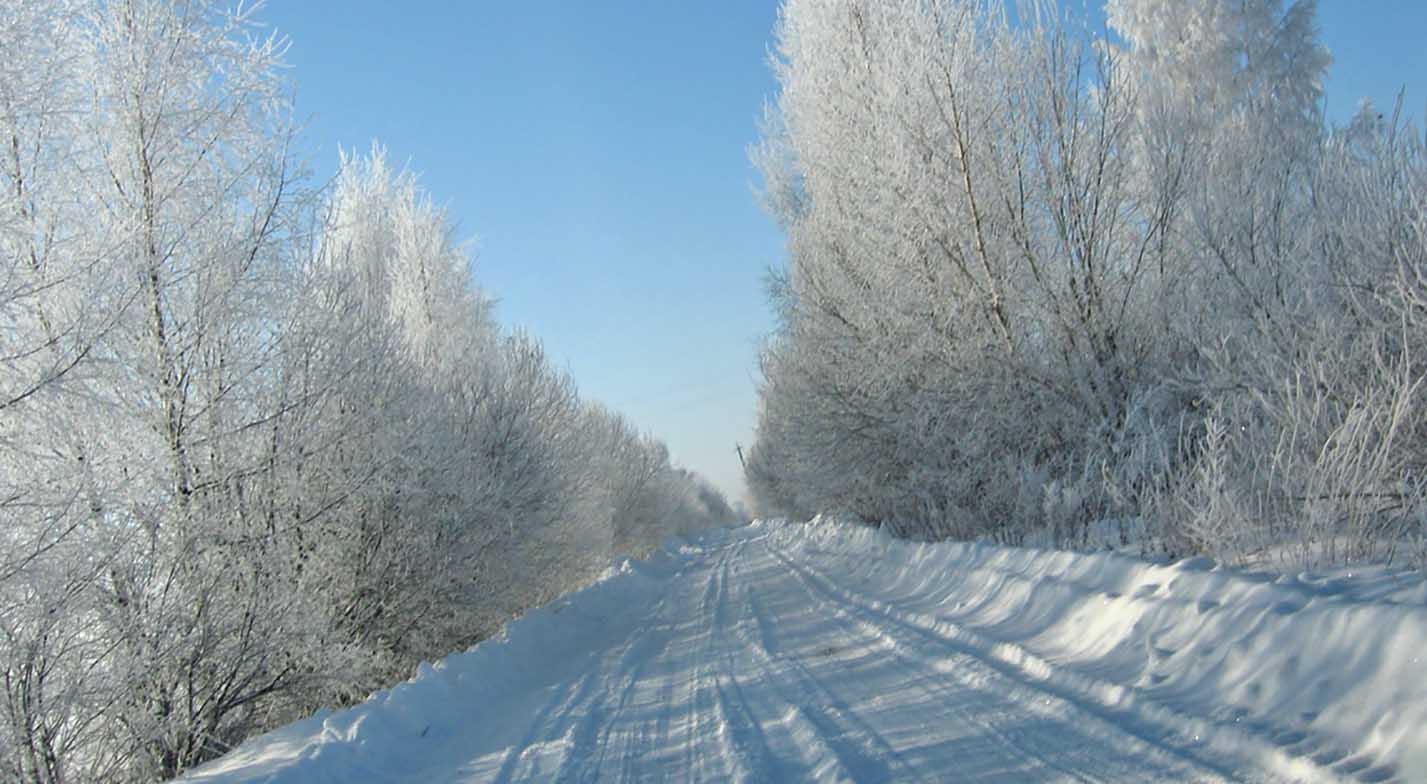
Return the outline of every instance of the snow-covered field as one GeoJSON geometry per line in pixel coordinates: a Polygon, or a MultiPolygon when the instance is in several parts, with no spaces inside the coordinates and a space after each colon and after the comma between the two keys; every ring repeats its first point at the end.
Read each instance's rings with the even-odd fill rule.
{"type": "Polygon", "coordinates": [[[1125,558],[968,545],[905,543],[866,528],[765,522],[674,541],[646,562],[626,562],[597,584],[510,623],[504,636],[420,670],[415,678],[346,711],[314,717],[260,737],[190,775],[194,782],[757,781],[1427,781],[1427,590],[1420,578],[1383,571],[1276,577],[1225,570],[1204,559],[1157,565],[1125,558]]]}

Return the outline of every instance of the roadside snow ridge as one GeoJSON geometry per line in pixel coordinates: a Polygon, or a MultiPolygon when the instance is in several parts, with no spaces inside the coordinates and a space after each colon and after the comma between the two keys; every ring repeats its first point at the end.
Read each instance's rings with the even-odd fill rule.
{"type": "Polygon", "coordinates": [[[761,522],[672,541],[648,561],[625,561],[598,583],[510,623],[502,637],[420,669],[415,677],[349,710],[321,715],[276,730],[189,774],[190,782],[898,781],[1026,782],[1039,781],[1427,781],[1427,591],[1419,577],[1388,572],[1276,577],[1224,570],[1205,558],[1160,565],[1126,558],[947,543],[913,545],[869,529],[814,523],[761,522]]]}

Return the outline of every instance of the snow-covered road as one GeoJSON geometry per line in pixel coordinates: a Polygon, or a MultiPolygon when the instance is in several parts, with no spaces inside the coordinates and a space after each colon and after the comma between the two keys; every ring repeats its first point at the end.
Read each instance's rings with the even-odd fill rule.
{"type": "Polygon", "coordinates": [[[1223,572],[1202,561],[1153,566],[1111,556],[1072,556],[960,545],[907,545],[873,533],[764,523],[675,543],[649,561],[628,563],[606,580],[511,623],[506,637],[455,656],[352,710],[306,720],[258,739],[195,774],[194,781],[399,781],[422,782],[529,781],[1126,781],[1418,780],[1423,740],[1420,685],[1405,685],[1364,710],[1397,712],[1365,731],[1341,703],[1354,690],[1412,673],[1415,660],[1304,673],[1310,655],[1289,652],[1278,662],[1251,637],[1266,634],[1281,638],[1310,604],[1400,615],[1422,633],[1420,597],[1384,575],[1370,597],[1343,597],[1343,587],[1314,593],[1307,577],[1292,586],[1223,572]],[[1184,617],[1206,619],[1193,629],[1181,629],[1184,617]],[[1225,631],[1207,618],[1225,614],[1225,631]]]}

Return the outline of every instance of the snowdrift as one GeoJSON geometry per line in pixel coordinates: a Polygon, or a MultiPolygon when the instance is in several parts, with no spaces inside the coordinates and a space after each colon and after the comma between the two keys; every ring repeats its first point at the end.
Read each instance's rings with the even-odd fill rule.
{"type": "Polygon", "coordinates": [[[647,562],[625,561],[594,585],[508,623],[503,636],[419,670],[414,678],[345,711],[318,715],[257,738],[186,776],[192,782],[316,782],[437,780],[430,770],[448,770],[443,781],[511,778],[509,764],[487,777],[455,758],[476,749],[519,749],[530,744],[532,719],[577,705],[578,699],[552,700],[552,693],[578,694],[607,687],[588,675],[615,641],[636,640],[620,655],[637,656],[641,639],[668,633],[652,620],[674,585],[715,551],[756,539],[785,572],[847,614],[886,629],[887,644],[926,639],[988,664],[1156,743],[1192,756],[1245,759],[1280,780],[1427,781],[1427,585],[1415,574],[1383,570],[1287,575],[1244,573],[1201,558],[1160,565],[1111,554],[1082,554],[951,543],[919,544],[895,540],[879,531],[816,521],[809,524],[763,522],[671,541],[647,562]]]}
{"type": "Polygon", "coordinates": [[[1270,764],[1292,778],[1427,781],[1427,584],[1414,572],[1381,569],[1292,574],[1253,573],[1224,568],[1206,557],[1156,564],[1114,554],[1091,554],[954,543],[919,544],[895,540],[879,532],[833,524],[780,531],[824,569],[842,569],[847,583],[878,585],[871,608],[981,648],[986,655],[1115,711],[1122,711],[1229,751],[1255,747],[1278,758],[1270,764]]]}

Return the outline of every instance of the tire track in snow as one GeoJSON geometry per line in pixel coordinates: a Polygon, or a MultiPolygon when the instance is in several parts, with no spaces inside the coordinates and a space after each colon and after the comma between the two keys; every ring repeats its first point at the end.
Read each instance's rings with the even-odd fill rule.
{"type": "Polygon", "coordinates": [[[677,755],[676,767],[695,779],[755,781],[768,780],[757,772],[761,754],[748,743],[752,719],[728,699],[725,677],[716,670],[717,619],[724,616],[726,564],[733,545],[705,548],[669,587],[671,591],[660,603],[661,612],[645,628],[642,638],[631,641],[608,683],[618,683],[618,697],[569,708],[580,712],[577,726],[582,727],[555,781],[569,782],[605,780],[657,780],[667,775],[670,754],[677,755]]]}
{"type": "Polygon", "coordinates": [[[715,668],[717,660],[715,650],[722,636],[719,632],[728,624],[728,603],[727,580],[730,558],[741,550],[741,545],[719,549],[716,562],[711,566],[699,615],[708,621],[703,626],[695,676],[692,680],[692,693],[689,703],[692,735],[684,745],[685,752],[691,759],[684,769],[705,780],[758,781],[751,766],[753,759],[747,737],[737,733],[738,728],[750,729],[754,723],[745,715],[732,715],[719,687],[719,674],[715,668]],[[717,738],[718,755],[700,755],[696,753],[699,740],[711,736],[717,738]],[[719,762],[721,770],[708,771],[703,768],[714,762],[719,762]]]}
{"type": "Polygon", "coordinates": [[[739,768],[748,781],[775,781],[778,776],[762,725],[745,695],[732,663],[733,649],[729,643],[736,637],[737,620],[730,621],[729,578],[733,556],[741,554],[745,543],[739,543],[735,548],[721,552],[717,567],[712,573],[718,581],[718,595],[710,631],[710,639],[721,644],[715,663],[713,682],[722,731],[726,736],[730,750],[739,760],[739,768]]]}
{"type": "MultiPolygon", "coordinates": [[[[1192,609],[1198,616],[1220,609],[1224,602],[1199,595],[1181,596],[1173,590],[1179,581],[1215,566],[1212,560],[1200,558],[1163,570],[1156,580],[1135,580],[1133,591],[1107,590],[1107,582],[1049,572],[1029,576],[1021,570],[994,562],[973,564],[953,580],[937,582],[931,591],[923,580],[906,586],[900,577],[886,592],[848,591],[879,613],[884,612],[940,636],[961,636],[996,662],[1089,695],[1092,702],[1123,708],[1127,702],[1151,720],[1178,726],[1183,737],[1220,735],[1231,736],[1230,745],[1253,747],[1255,755],[1268,758],[1267,766],[1279,769],[1286,777],[1371,782],[1395,780],[1399,768],[1362,752],[1354,753],[1342,738],[1308,729],[1276,712],[1255,716],[1245,707],[1226,702],[1198,708],[1190,696],[1201,696],[1202,690],[1163,693],[1154,688],[1170,677],[1152,665],[1181,653],[1195,638],[1167,629],[1141,640],[1148,658],[1139,678],[1122,678],[1126,670],[1114,664],[1074,665],[1060,664],[979,625],[955,620],[993,610],[1003,624],[1008,618],[997,605],[1007,588],[1033,593],[1040,590],[1061,591],[1172,609],[1171,613],[1192,609]],[[958,587],[977,586],[971,601],[956,601],[953,614],[903,609],[907,605],[925,608],[960,598],[958,587]],[[1161,647],[1159,640],[1168,637],[1174,640],[1161,647]]],[[[1233,579],[1246,584],[1273,584],[1270,596],[1232,602],[1243,620],[1239,632],[1246,637],[1271,618],[1303,611],[1311,601],[1319,611],[1337,606],[1358,606],[1368,600],[1381,607],[1414,608],[1418,604],[1375,595],[1403,584],[1401,577],[1364,590],[1309,576],[1238,573],[1233,579]]],[[[1301,722],[1310,722],[1320,714],[1317,710],[1298,714],[1301,722]]],[[[852,585],[838,581],[807,563],[831,585],[852,585]]],[[[1204,642],[1191,644],[1198,656],[1207,653],[1204,642]]],[[[1057,622],[1043,616],[1031,629],[1057,622]]],[[[1018,635],[1023,639],[1033,639],[1035,631],[1018,635]]],[[[1297,656],[1287,659],[1286,666],[1293,667],[1297,656]]],[[[1216,738],[1209,745],[1226,743],[1216,738]]]]}
{"type": "MultiPolygon", "coordinates": [[[[881,669],[893,671],[890,677],[883,675],[893,689],[915,689],[923,695],[921,703],[932,708],[943,726],[970,727],[977,742],[969,746],[977,760],[968,760],[967,768],[957,775],[969,779],[1015,780],[1044,779],[1049,772],[1053,780],[1096,781],[1101,780],[1058,761],[1075,753],[1060,746],[1047,754],[1028,742],[1018,742],[1017,724],[1024,724],[1025,712],[1038,713],[1033,705],[1015,705],[1016,711],[1001,717],[987,709],[958,710],[947,717],[948,708],[964,707],[988,696],[984,684],[962,681],[956,689],[944,680],[944,674],[927,659],[907,655],[897,640],[874,625],[859,622],[838,605],[800,585],[820,615],[839,626],[839,634],[824,636],[861,641],[869,656],[879,657],[884,663],[881,669]],[[1028,756],[1036,763],[1028,769],[1018,762],[1028,756]],[[994,750],[985,748],[988,739],[998,747],[994,750]],[[1018,761],[1005,765],[1004,760],[1018,761]]],[[[888,756],[899,763],[895,780],[944,781],[948,775],[944,759],[915,760],[914,748],[897,752],[888,745],[888,756]]],[[[926,727],[917,732],[924,737],[909,740],[908,746],[935,737],[938,728],[926,727]]],[[[837,679],[823,689],[846,688],[837,679]]],[[[767,619],[767,613],[759,607],[759,616],[767,619]]],[[[772,629],[772,620],[766,620],[765,629],[772,629]]],[[[1135,771],[1143,774],[1143,766],[1136,766],[1135,771]]],[[[1093,760],[1097,765],[1104,766],[1104,760],[1093,760]]]]}
{"type": "MultiPolygon", "coordinates": [[[[754,608],[746,583],[734,578],[732,584],[742,595],[731,601],[727,595],[714,622],[720,639],[726,642],[721,660],[726,688],[722,690],[728,714],[742,718],[745,736],[741,744],[758,763],[759,781],[858,780],[849,769],[872,769],[868,755],[841,742],[848,733],[808,700],[806,689],[793,688],[793,699],[788,699],[788,684],[777,685],[786,663],[767,653],[749,643],[757,638],[746,627],[757,624],[756,614],[739,614],[732,622],[733,608],[754,608]],[[740,654],[762,666],[740,667],[736,660],[740,654]],[[743,684],[747,684],[765,699],[751,701],[743,684]],[[766,700],[770,684],[781,697],[776,703],[766,700]]],[[[743,563],[747,546],[753,542],[741,542],[738,551],[721,563],[723,585],[729,585],[733,563],[743,563]]],[[[880,766],[872,780],[890,780],[880,766]]]]}
{"type": "Polygon", "coordinates": [[[597,669],[592,668],[582,675],[574,685],[555,689],[552,697],[535,717],[521,743],[508,749],[494,780],[502,784],[530,779],[538,773],[538,767],[541,763],[540,753],[559,741],[547,739],[544,732],[552,721],[569,714],[572,708],[591,695],[597,669]]]}
{"type": "MultiPolygon", "coordinates": [[[[1096,743],[1065,743],[1067,721],[1065,700],[1057,699],[1055,705],[1039,691],[1030,699],[1013,699],[996,681],[1002,673],[968,672],[967,652],[938,639],[931,652],[910,643],[906,637],[894,633],[876,620],[856,611],[833,592],[816,590],[798,565],[781,552],[770,550],[802,587],[809,599],[826,609],[855,634],[878,639],[882,648],[910,675],[906,680],[922,692],[929,704],[960,705],[968,702],[967,694],[976,695],[982,704],[958,713],[957,721],[980,730],[975,734],[996,746],[995,756],[1008,758],[1029,757],[1044,771],[1055,773],[1054,779],[1088,782],[1122,780],[1146,773],[1143,755],[1137,756],[1131,768],[1118,761],[1127,754],[1110,757],[1097,753],[1096,743]],[[1004,712],[989,709],[997,704],[1010,709],[1004,712]],[[1026,728],[1027,718],[1033,719],[1032,730],[1026,728]]],[[[1223,781],[1192,760],[1181,760],[1181,764],[1160,765],[1159,777],[1173,776],[1173,780],[1223,781]]],[[[1106,724],[1101,734],[1126,735],[1125,729],[1106,724]]],[[[1152,751],[1158,747],[1138,736],[1152,751]]],[[[1016,775],[1030,775],[1030,771],[1021,771],[1016,775]]]]}
{"type": "Polygon", "coordinates": [[[1182,714],[1151,701],[1131,687],[1090,678],[1066,670],[1013,643],[989,640],[962,626],[945,619],[903,610],[857,590],[841,587],[833,579],[770,545],[770,551],[807,587],[808,593],[869,627],[881,630],[900,648],[918,650],[928,665],[956,675],[949,663],[939,664],[927,648],[953,652],[1028,691],[1068,706],[1086,718],[1135,739],[1203,771],[1213,771],[1217,777],[1253,776],[1252,780],[1338,780],[1337,776],[1310,758],[1298,756],[1267,739],[1204,718],[1182,714]],[[1237,770],[1226,765],[1225,755],[1240,762],[1237,770]]]}
{"type": "MultiPolygon", "coordinates": [[[[906,781],[915,774],[873,726],[860,719],[845,700],[835,693],[796,656],[779,652],[776,632],[757,591],[749,589],[753,581],[739,581],[744,593],[740,605],[748,608],[752,630],[738,635],[757,664],[762,675],[783,698],[783,711],[769,723],[788,733],[792,748],[797,750],[807,778],[859,781],[906,781]]],[[[749,558],[746,554],[738,562],[746,567],[749,558]]]]}
{"type": "Polygon", "coordinates": [[[573,743],[552,781],[559,783],[592,781],[597,779],[608,750],[610,732],[627,710],[631,696],[640,681],[648,662],[667,646],[670,636],[663,626],[656,633],[646,626],[638,636],[627,645],[619,658],[619,695],[611,711],[604,707],[610,703],[607,693],[580,716],[573,733],[573,743]]]}
{"type": "Polygon", "coordinates": [[[595,687],[608,680],[605,662],[614,659],[626,685],[638,682],[638,669],[648,657],[646,651],[657,646],[664,637],[650,633],[666,607],[667,596],[661,596],[650,610],[649,617],[635,627],[616,649],[618,656],[594,656],[572,688],[555,689],[551,697],[530,723],[522,742],[508,748],[494,781],[506,784],[519,781],[546,780],[570,781],[583,767],[583,761],[597,745],[594,735],[607,725],[604,706],[608,700],[608,692],[595,687]],[[556,766],[554,772],[546,772],[552,764],[556,766]],[[574,717],[573,723],[567,723],[568,717],[574,717]]]}
{"type": "MultiPolygon", "coordinates": [[[[640,757],[652,746],[651,735],[645,730],[648,722],[633,716],[637,711],[636,695],[645,685],[644,678],[651,664],[666,651],[674,636],[673,625],[661,618],[658,636],[642,642],[631,666],[625,670],[619,700],[600,728],[596,755],[583,770],[571,771],[578,776],[569,780],[582,781],[597,780],[606,770],[611,761],[618,764],[621,780],[628,780],[633,772],[629,765],[630,761],[640,757]]],[[[662,693],[658,703],[666,705],[673,695],[671,690],[662,693]]]]}

